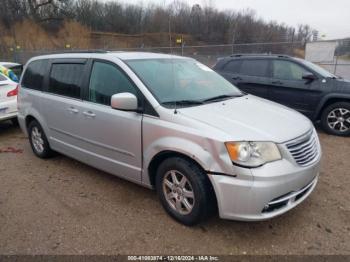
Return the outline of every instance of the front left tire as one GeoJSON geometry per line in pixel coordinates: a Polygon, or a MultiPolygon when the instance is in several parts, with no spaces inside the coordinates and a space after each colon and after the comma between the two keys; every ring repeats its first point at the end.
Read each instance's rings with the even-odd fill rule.
{"type": "Polygon", "coordinates": [[[194,163],[182,157],[173,157],[165,160],[161,163],[157,171],[156,178],[156,190],[163,207],[169,215],[179,222],[185,225],[190,226],[197,224],[205,220],[214,210],[215,200],[214,192],[206,173],[194,163]]]}

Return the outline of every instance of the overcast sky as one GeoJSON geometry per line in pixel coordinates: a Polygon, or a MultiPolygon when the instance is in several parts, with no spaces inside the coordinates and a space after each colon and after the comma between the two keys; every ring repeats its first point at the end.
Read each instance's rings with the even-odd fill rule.
{"type": "MultiPolygon", "coordinates": [[[[249,8],[256,10],[258,16],[266,20],[273,20],[285,23],[292,26],[296,26],[301,23],[308,24],[319,31],[320,35],[326,35],[326,39],[330,39],[350,37],[350,0],[212,0],[214,6],[221,10],[228,9],[239,10],[249,8]]],[[[123,2],[134,3],[142,2],[144,4],[150,2],[160,3],[162,4],[171,2],[174,0],[119,0],[123,2]]],[[[203,0],[186,0],[186,2],[191,5],[198,3],[199,4],[203,4],[203,0]]]]}

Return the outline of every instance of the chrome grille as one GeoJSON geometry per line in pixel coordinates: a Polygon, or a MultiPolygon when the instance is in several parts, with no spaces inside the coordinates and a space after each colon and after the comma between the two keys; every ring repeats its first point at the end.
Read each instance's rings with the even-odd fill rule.
{"type": "Polygon", "coordinates": [[[313,163],[317,158],[319,154],[318,138],[317,137],[314,132],[316,131],[311,131],[305,135],[292,141],[286,143],[286,146],[296,162],[297,163],[301,166],[307,166],[313,163]]]}

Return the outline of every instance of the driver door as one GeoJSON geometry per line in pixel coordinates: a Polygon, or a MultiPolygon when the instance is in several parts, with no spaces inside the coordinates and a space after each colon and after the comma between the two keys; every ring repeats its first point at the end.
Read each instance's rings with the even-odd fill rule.
{"type": "Polygon", "coordinates": [[[82,146],[87,153],[88,157],[89,163],[98,168],[135,182],[141,182],[142,155],[141,128],[142,114],[135,112],[124,111],[113,109],[110,105],[112,95],[119,93],[128,92],[137,95],[137,88],[122,69],[112,62],[97,60],[93,61],[86,99],[83,104],[81,119],[82,133],[83,139],[82,146]]]}
{"type": "Polygon", "coordinates": [[[272,77],[270,87],[270,100],[274,101],[292,108],[300,112],[309,117],[312,117],[316,107],[317,107],[320,97],[322,93],[319,88],[320,83],[318,79],[312,80],[313,81],[302,79],[303,75],[312,73],[302,66],[291,61],[275,59],[276,60],[272,60],[272,77]]]}

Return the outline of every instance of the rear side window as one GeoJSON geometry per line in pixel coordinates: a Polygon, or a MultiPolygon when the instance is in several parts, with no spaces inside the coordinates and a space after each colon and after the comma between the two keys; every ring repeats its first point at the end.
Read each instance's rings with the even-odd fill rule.
{"type": "Polygon", "coordinates": [[[21,86],[30,89],[39,90],[41,91],[43,87],[43,81],[45,73],[47,69],[48,64],[48,60],[38,60],[32,62],[28,65],[23,77],[22,81],[21,86]]]}
{"type": "Polygon", "coordinates": [[[243,60],[242,63],[241,67],[240,72],[242,75],[252,76],[263,77],[267,77],[268,75],[268,67],[269,61],[267,60],[243,60]]]}
{"type": "Polygon", "coordinates": [[[233,60],[229,62],[224,66],[223,71],[229,73],[239,73],[241,62],[240,60],[233,60]]]}
{"type": "Polygon", "coordinates": [[[81,84],[84,68],[84,64],[71,63],[73,64],[65,63],[61,63],[59,64],[52,64],[50,76],[49,85],[48,91],[52,93],[74,98],[81,98],[81,84]]]}

